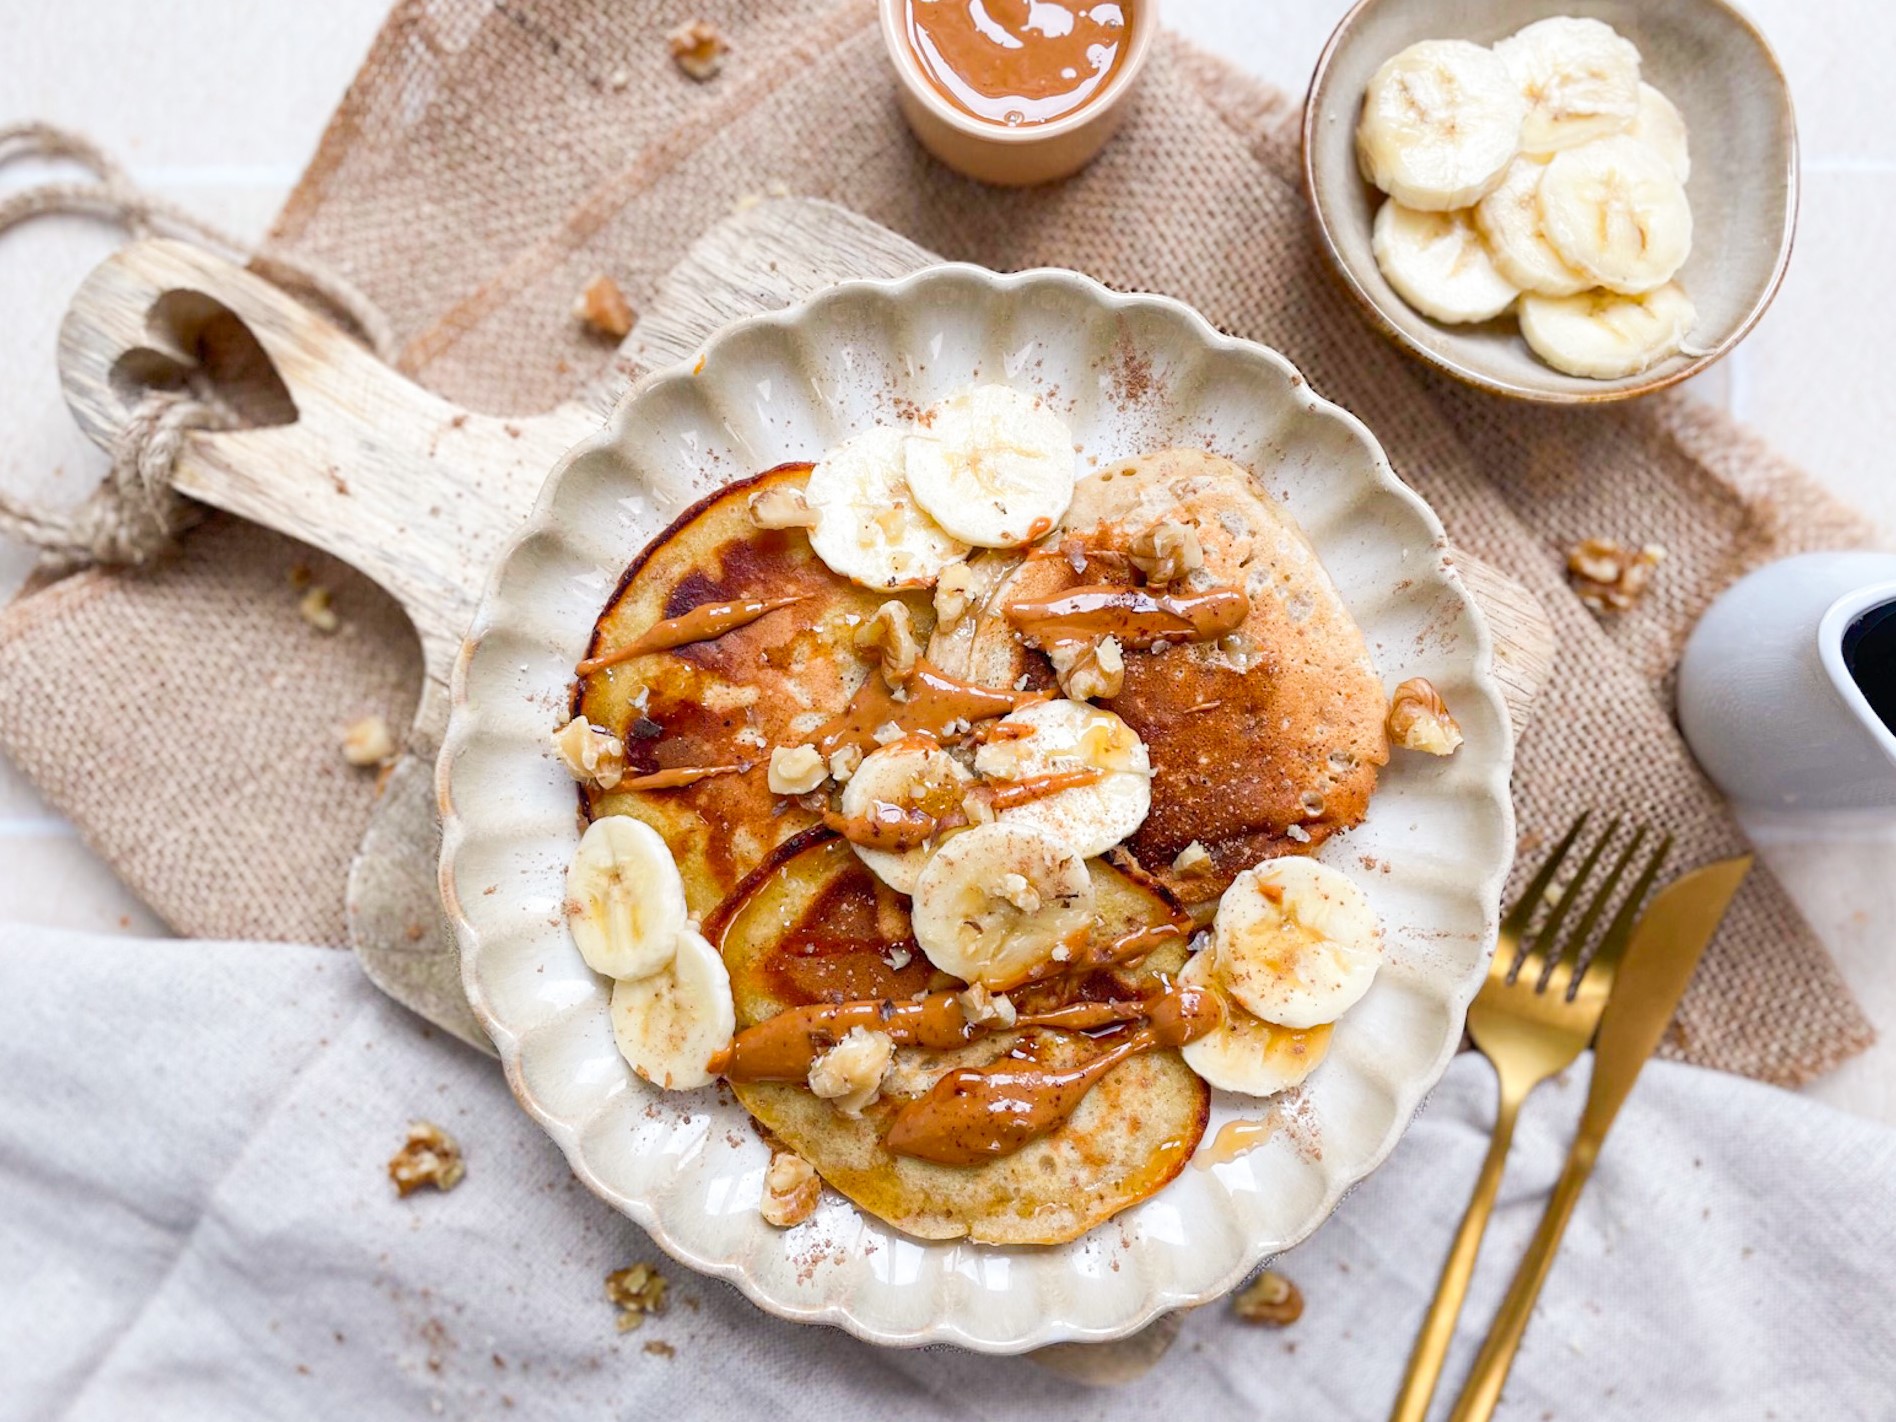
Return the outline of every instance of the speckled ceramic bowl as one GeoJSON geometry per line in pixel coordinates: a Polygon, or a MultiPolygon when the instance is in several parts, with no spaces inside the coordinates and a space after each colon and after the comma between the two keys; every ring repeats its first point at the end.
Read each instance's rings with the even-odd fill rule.
{"type": "Polygon", "coordinates": [[[1579,404],[1625,399],[1666,388],[1705,368],[1738,345],[1775,296],[1790,256],[1798,206],[1797,142],[1789,88],[1776,56],[1754,25],[1722,0],[1448,0],[1360,0],[1336,29],[1319,60],[1307,99],[1303,135],[1303,169],[1322,244],[1338,273],[1376,328],[1413,354],[1461,380],[1506,396],[1546,403],[1579,404]],[[1526,345],[1511,315],[1464,327],[1435,322],[1410,308],[1385,281],[1371,251],[1371,222],[1383,197],[1358,172],[1353,138],[1367,81],[1386,59],[1418,40],[1452,37],[1490,44],[1535,21],[1554,15],[1586,16],[1608,22],[1642,51],[1644,77],[1675,102],[1688,126],[1693,168],[1687,186],[1694,217],[1694,248],[1679,278],[1699,311],[1689,349],[1635,376],[1599,381],[1566,375],[1541,362],[1526,345]]]}
{"type": "MultiPolygon", "coordinates": [[[[995,273],[949,264],[891,282],[845,283],[789,310],[740,321],[712,338],[699,360],[645,381],[551,474],[528,526],[495,572],[458,666],[438,785],[445,827],[440,886],[462,947],[466,988],[521,1103],[562,1147],[579,1177],[687,1265],[730,1280],[768,1310],[893,1345],[948,1343],[997,1353],[1125,1335],[1169,1309],[1202,1303],[1231,1288],[1263,1259],[1305,1237],[1391,1149],[1455,1049],[1496,932],[1498,894],[1514,845],[1508,786],[1513,748],[1484,624],[1444,554],[1443,529],[1357,420],[1315,395],[1280,354],[1220,335],[1188,308],[1160,297],[1120,295],[1071,272],[995,273]],[[616,1053],[608,1021],[608,984],[588,971],[561,923],[562,879],[578,838],[573,787],[548,745],[595,618],[626,562],[684,506],[730,479],[788,460],[815,458],[850,434],[981,379],[1042,393],[1070,422],[1088,465],[1178,443],[1212,448],[1252,468],[1308,530],[1390,682],[1425,674],[1445,693],[1468,737],[1452,759],[1398,753],[1362,826],[1323,849],[1363,885],[1387,928],[1387,963],[1270,1139],[1225,1161],[1206,1153],[1161,1192],[1074,1243],[1036,1250],[913,1240],[829,1194],[813,1219],[787,1232],[766,1226],[757,1210],[768,1153],[736,1101],[718,1089],[666,1095],[638,1080],[616,1053]]],[[[1232,1119],[1266,1117],[1269,1103],[1214,1094],[1211,1134],[1232,1119]]]]}

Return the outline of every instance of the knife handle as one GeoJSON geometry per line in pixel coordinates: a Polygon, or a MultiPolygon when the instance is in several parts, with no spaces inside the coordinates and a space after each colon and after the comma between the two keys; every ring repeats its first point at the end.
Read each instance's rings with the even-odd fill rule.
{"type": "Polygon", "coordinates": [[[1485,1422],[1491,1418],[1542,1287],[1552,1267],[1572,1211],[1597,1159],[1599,1143],[1584,1135],[1576,1140],[1529,1248],[1518,1269],[1448,1422],[1485,1422]]]}

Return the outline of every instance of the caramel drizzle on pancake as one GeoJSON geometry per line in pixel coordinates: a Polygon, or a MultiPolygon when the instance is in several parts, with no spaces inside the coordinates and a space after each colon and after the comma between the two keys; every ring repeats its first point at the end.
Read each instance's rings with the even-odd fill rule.
{"type": "Polygon", "coordinates": [[[684,787],[715,776],[747,772],[751,768],[749,764],[733,764],[713,767],[674,767],[620,780],[614,787],[615,791],[638,790],[658,790],[684,787]]]}
{"type": "Polygon", "coordinates": [[[586,659],[577,664],[576,675],[583,677],[638,656],[668,650],[693,643],[714,640],[755,621],[772,611],[803,601],[808,593],[771,599],[748,598],[705,603],[678,616],[660,621],[630,643],[602,655],[586,659]]]}
{"type": "Polygon", "coordinates": [[[900,682],[901,700],[879,675],[870,675],[843,711],[816,730],[815,745],[826,758],[846,744],[868,752],[880,745],[876,732],[891,724],[904,734],[926,733],[940,740],[953,740],[947,728],[958,722],[972,723],[1002,716],[1021,707],[1049,699],[1046,691],[1022,692],[984,687],[948,674],[924,659],[918,659],[912,671],[900,682]]]}
{"type": "Polygon", "coordinates": [[[1111,635],[1124,646],[1143,650],[1158,642],[1210,641],[1238,629],[1249,615],[1250,602],[1243,590],[1233,587],[1215,587],[1199,593],[1155,593],[1146,588],[1094,584],[1076,587],[1049,598],[1016,600],[1005,605],[1005,619],[1025,636],[1043,646],[1111,635]]]}
{"type": "Polygon", "coordinates": [[[920,807],[897,805],[883,800],[873,800],[865,814],[849,816],[826,810],[823,814],[823,824],[851,843],[866,848],[902,853],[920,847],[937,834],[943,822],[920,807]]]}
{"type": "Polygon", "coordinates": [[[981,792],[995,811],[1006,810],[1054,796],[1067,790],[1095,784],[1104,777],[1104,772],[1098,767],[1083,768],[1046,773],[1014,780],[990,782],[981,792]]]}

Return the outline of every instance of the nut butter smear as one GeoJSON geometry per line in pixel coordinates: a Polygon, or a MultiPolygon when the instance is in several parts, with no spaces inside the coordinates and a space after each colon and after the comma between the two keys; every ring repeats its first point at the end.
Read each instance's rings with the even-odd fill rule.
{"type": "Polygon", "coordinates": [[[613,651],[581,661],[576,668],[576,675],[583,677],[638,656],[668,650],[693,643],[713,640],[757,620],[770,612],[804,600],[805,594],[771,599],[741,599],[703,604],[678,616],[658,622],[635,640],[613,651]]]}
{"type": "Polygon", "coordinates": [[[1049,598],[1016,600],[1005,605],[1006,620],[1028,638],[1044,646],[1111,635],[1126,647],[1146,649],[1158,642],[1210,641],[1238,629],[1250,613],[1249,599],[1240,588],[1215,587],[1199,593],[1155,593],[1145,588],[1100,584],[1075,587],[1049,598]]]}
{"type": "Polygon", "coordinates": [[[1012,127],[1051,122],[1087,104],[1105,87],[1124,61],[1132,9],[1137,0],[1099,0],[907,0],[907,38],[931,86],[952,105],[977,118],[1012,127]]]}

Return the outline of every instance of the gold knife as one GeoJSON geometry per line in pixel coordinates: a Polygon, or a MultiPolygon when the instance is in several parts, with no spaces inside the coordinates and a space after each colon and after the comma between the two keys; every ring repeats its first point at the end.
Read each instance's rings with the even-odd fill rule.
{"type": "Polygon", "coordinates": [[[1535,1236],[1518,1270],[1450,1418],[1450,1422],[1485,1422],[1491,1416],[1574,1207],[1594,1165],[1605,1136],[1645,1063],[1659,1044],[1702,955],[1753,861],[1748,855],[1711,864],[1681,876],[1655,897],[1633,931],[1597,1034],[1588,1099],[1576,1137],[1535,1236]]]}

